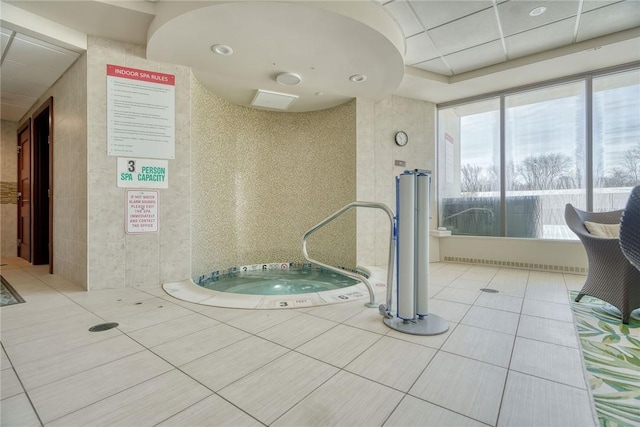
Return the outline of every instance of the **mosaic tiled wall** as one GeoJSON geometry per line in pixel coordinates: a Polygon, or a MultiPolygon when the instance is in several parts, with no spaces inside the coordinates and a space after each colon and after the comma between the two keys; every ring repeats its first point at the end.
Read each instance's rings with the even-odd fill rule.
{"type": "Polygon", "coordinates": [[[13,257],[17,255],[17,247],[16,243],[17,235],[17,202],[16,198],[17,188],[17,156],[16,152],[17,140],[16,132],[17,130],[17,122],[0,121],[0,157],[1,161],[0,178],[0,239],[1,243],[0,248],[0,256],[7,257],[13,257]]]}
{"type": "MultiPolygon", "coordinates": [[[[192,78],[192,171],[191,178],[192,200],[192,276],[196,277],[215,269],[247,264],[302,260],[301,238],[304,232],[356,198],[355,156],[355,101],[331,109],[306,113],[269,112],[232,105],[206,91],[196,80],[192,78]]],[[[355,266],[355,213],[349,213],[310,238],[308,247],[311,256],[321,261],[347,266],[355,266]]]]}
{"type": "Polygon", "coordinates": [[[17,183],[15,182],[0,181],[0,204],[4,205],[7,204],[17,204],[17,183]]]}

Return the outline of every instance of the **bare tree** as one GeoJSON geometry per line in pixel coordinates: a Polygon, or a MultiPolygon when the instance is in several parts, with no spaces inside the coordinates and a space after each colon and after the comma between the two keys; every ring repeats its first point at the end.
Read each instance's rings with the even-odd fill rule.
{"type": "Polygon", "coordinates": [[[628,178],[632,185],[639,181],[640,171],[640,143],[637,147],[626,151],[623,160],[623,166],[628,176],[628,178]]]}
{"type": "Polygon", "coordinates": [[[522,178],[524,190],[544,190],[562,188],[570,188],[574,186],[567,187],[571,181],[570,171],[572,163],[570,156],[559,153],[549,153],[536,156],[530,156],[524,159],[522,163],[516,166],[517,175],[522,178]]]}
{"type": "Polygon", "coordinates": [[[480,184],[481,180],[482,168],[477,165],[465,164],[461,169],[461,191],[464,192],[474,193],[475,192],[481,191],[481,186],[480,184]]]}

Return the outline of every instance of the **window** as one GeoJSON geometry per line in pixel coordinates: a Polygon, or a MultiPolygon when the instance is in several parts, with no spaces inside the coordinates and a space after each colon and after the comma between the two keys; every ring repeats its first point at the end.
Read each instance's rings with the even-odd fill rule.
{"type": "Polygon", "coordinates": [[[574,238],[574,234],[565,226],[564,213],[566,202],[583,209],[586,207],[586,189],[584,173],[586,146],[585,123],[585,83],[582,81],[530,91],[505,97],[505,157],[506,179],[506,237],[530,237],[559,239],[574,238]]]}
{"type": "Polygon", "coordinates": [[[633,186],[640,184],[640,69],[593,78],[593,134],[594,184],[593,207],[595,211],[606,211],[624,208],[629,194],[633,186]]]}
{"type": "Polygon", "coordinates": [[[577,239],[564,223],[564,206],[569,202],[581,209],[603,211],[624,208],[632,186],[640,184],[640,68],[607,73],[595,73],[559,83],[542,84],[526,90],[505,92],[472,102],[452,103],[438,108],[438,175],[440,223],[454,234],[559,239],[577,239]]]}
{"type": "Polygon", "coordinates": [[[484,101],[440,110],[439,117],[440,140],[443,141],[439,165],[439,170],[444,172],[440,177],[440,193],[441,197],[440,212],[441,223],[456,234],[495,236],[500,236],[500,99],[492,99],[484,101]]]}

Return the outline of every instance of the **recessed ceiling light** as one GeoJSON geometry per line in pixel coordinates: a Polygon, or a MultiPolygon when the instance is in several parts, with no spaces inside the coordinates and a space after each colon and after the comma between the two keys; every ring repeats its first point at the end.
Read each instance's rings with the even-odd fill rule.
{"type": "Polygon", "coordinates": [[[356,74],[349,77],[349,80],[353,82],[359,83],[363,82],[367,80],[367,76],[365,75],[360,74],[356,74]]]}
{"type": "Polygon", "coordinates": [[[538,6],[540,7],[536,7],[529,12],[529,15],[533,17],[535,17],[541,15],[546,11],[546,7],[542,6],[538,6]]]}
{"type": "Polygon", "coordinates": [[[299,84],[301,81],[301,77],[298,75],[294,73],[290,73],[286,72],[287,73],[281,73],[277,75],[275,79],[278,83],[282,85],[293,86],[299,84]]]}
{"type": "Polygon", "coordinates": [[[211,46],[211,50],[215,53],[224,56],[229,56],[233,54],[233,49],[229,46],[221,44],[216,44],[211,46]]]}

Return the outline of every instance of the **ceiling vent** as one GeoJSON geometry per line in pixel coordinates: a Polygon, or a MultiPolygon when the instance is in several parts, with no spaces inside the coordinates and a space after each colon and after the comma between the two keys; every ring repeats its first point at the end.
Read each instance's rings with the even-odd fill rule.
{"type": "Polygon", "coordinates": [[[257,92],[251,103],[252,106],[257,107],[284,110],[288,109],[290,106],[298,97],[297,95],[293,95],[263,90],[257,90],[257,92]]]}

